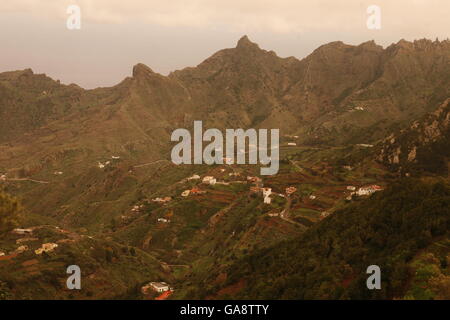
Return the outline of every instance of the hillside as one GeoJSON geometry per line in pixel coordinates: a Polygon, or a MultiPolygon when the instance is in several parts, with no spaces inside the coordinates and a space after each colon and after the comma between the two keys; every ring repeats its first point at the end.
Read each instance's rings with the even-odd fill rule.
{"type": "Polygon", "coordinates": [[[377,194],[366,200],[354,204],[337,211],[331,216],[296,238],[256,252],[238,261],[230,267],[217,271],[198,285],[195,297],[204,299],[205,287],[220,272],[228,275],[226,283],[208,290],[216,298],[229,298],[220,294],[233,286],[239,288],[234,290],[232,298],[239,299],[382,299],[401,298],[408,294],[412,298],[421,299],[426,290],[429,298],[440,296],[448,300],[448,291],[440,291],[438,287],[410,287],[412,283],[445,281],[441,286],[448,288],[449,278],[448,261],[449,257],[450,189],[448,183],[441,181],[436,182],[430,181],[406,180],[395,184],[384,192],[377,194]],[[366,290],[366,267],[373,264],[380,266],[382,273],[382,289],[373,291],[366,290]],[[437,260],[437,270],[427,274],[421,279],[415,270],[419,265],[425,273],[427,263],[429,268],[434,268],[437,260]],[[431,278],[440,276],[440,280],[431,278]]]}
{"type": "Polygon", "coordinates": [[[400,169],[404,174],[409,173],[419,174],[424,171],[445,175],[448,175],[448,160],[450,155],[448,146],[450,145],[450,99],[447,99],[438,109],[416,121],[409,127],[393,134],[386,138],[380,145],[379,161],[383,162],[389,165],[394,169],[400,169]]]}
{"type": "Polygon", "coordinates": [[[139,289],[147,281],[166,281],[176,288],[173,299],[210,298],[330,299],[367,298],[439,298],[446,296],[448,241],[448,177],[450,70],[450,41],[401,41],[384,48],[371,41],[355,46],[334,42],[321,46],[304,59],[278,57],[275,52],[263,50],[244,35],[235,47],[221,50],[194,67],[190,67],[162,76],[140,62],[133,67],[132,74],[114,87],[85,90],[75,85],[67,85],[28,70],[0,73],[0,188],[10,195],[1,195],[0,232],[0,297],[66,299],[144,298],[139,289]],[[175,128],[192,129],[194,120],[203,120],[205,128],[280,128],[280,170],[275,176],[259,176],[259,165],[175,165],[170,160],[170,135],[175,128]],[[78,263],[87,274],[86,290],[76,296],[64,289],[65,267],[78,263]],[[375,294],[361,289],[365,265],[378,264],[387,272],[382,291],[375,294]],[[59,246],[43,256],[35,252],[45,243],[55,243],[59,246]],[[11,230],[15,227],[32,229],[33,236],[18,236],[11,230]],[[262,186],[271,190],[270,203],[265,203],[262,186]],[[217,184],[207,184],[204,177],[215,177],[217,184]],[[411,176],[418,180],[399,180],[400,176],[411,176]],[[417,270],[423,277],[414,277],[412,270],[417,270]]]}

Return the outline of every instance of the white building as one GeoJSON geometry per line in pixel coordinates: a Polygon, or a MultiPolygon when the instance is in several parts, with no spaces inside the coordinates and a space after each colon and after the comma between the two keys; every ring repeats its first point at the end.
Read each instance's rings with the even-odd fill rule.
{"type": "Polygon", "coordinates": [[[202,181],[205,184],[215,185],[217,181],[213,176],[205,176],[202,181]]]}
{"type": "Polygon", "coordinates": [[[19,254],[24,252],[28,250],[29,249],[28,246],[24,245],[20,246],[15,250],[16,253],[20,253],[19,254]]]}
{"type": "Polygon", "coordinates": [[[182,192],[181,195],[183,197],[188,197],[190,193],[190,190],[186,190],[182,192]]]}
{"type": "Polygon", "coordinates": [[[171,290],[168,284],[164,282],[150,282],[149,285],[154,291],[155,291],[160,293],[171,290]]]}
{"type": "Polygon", "coordinates": [[[270,196],[266,196],[268,197],[264,197],[264,204],[271,204],[271,200],[270,196]]]}
{"type": "Polygon", "coordinates": [[[354,186],[347,186],[347,190],[351,191],[355,191],[356,189],[356,187],[354,186]]]}
{"type": "Polygon", "coordinates": [[[188,181],[192,180],[196,180],[200,179],[200,176],[196,174],[194,174],[194,175],[188,178],[187,180],[190,180],[188,181]]]}
{"type": "Polygon", "coordinates": [[[267,197],[271,195],[272,193],[272,189],[270,188],[262,188],[262,192],[264,197],[267,197]]]}
{"type": "Polygon", "coordinates": [[[158,203],[163,203],[163,204],[171,201],[172,199],[171,197],[167,197],[161,198],[162,197],[158,197],[153,199],[150,201],[158,203]]]}
{"type": "Polygon", "coordinates": [[[324,217],[328,217],[331,213],[326,211],[322,211],[324,212],[321,212],[321,217],[326,218],[324,217]]]}
{"type": "Polygon", "coordinates": [[[145,206],[143,205],[134,205],[132,209],[130,210],[133,212],[139,212],[140,210],[141,209],[145,206]]]}
{"type": "Polygon", "coordinates": [[[170,220],[163,218],[158,218],[158,222],[167,223],[171,222],[170,221],[170,220]]]}
{"type": "Polygon", "coordinates": [[[272,189],[270,188],[262,188],[263,198],[264,196],[264,202],[265,204],[269,204],[271,203],[271,199],[270,196],[272,193],[272,189]]]}
{"type": "Polygon", "coordinates": [[[0,174],[0,181],[6,181],[6,174],[0,174]]]}
{"type": "Polygon", "coordinates": [[[0,252],[0,257],[3,256],[5,256],[5,253],[1,251],[0,252]]]}
{"type": "Polygon", "coordinates": [[[43,253],[44,252],[49,252],[53,251],[57,246],[58,248],[58,244],[54,243],[46,243],[41,245],[43,246],[35,251],[36,254],[39,255],[43,253]]]}
{"type": "Polygon", "coordinates": [[[380,191],[383,189],[379,186],[377,185],[370,185],[372,186],[363,187],[359,188],[357,192],[356,190],[356,194],[359,196],[363,196],[370,195],[378,191],[380,191]]]}
{"type": "Polygon", "coordinates": [[[19,235],[33,234],[32,233],[32,229],[25,229],[17,228],[13,230],[12,233],[19,235]]]}
{"type": "Polygon", "coordinates": [[[289,142],[288,145],[289,146],[297,146],[297,144],[293,142],[289,142]]]}
{"type": "Polygon", "coordinates": [[[315,200],[316,198],[316,196],[315,195],[311,195],[308,197],[312,200],[315,200]]]}

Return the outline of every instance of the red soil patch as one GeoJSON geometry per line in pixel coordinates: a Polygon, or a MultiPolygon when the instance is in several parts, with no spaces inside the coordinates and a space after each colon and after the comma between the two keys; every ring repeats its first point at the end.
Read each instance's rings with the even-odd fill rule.
{"type": "Polygon", "coordinates": [[[172,291],[168,290],[170,291],[167,291],[163,293],[159,296],[154,299],[156,300],[166,300],[172,293],[172,291]]]}
{"type": "Polygon", "coordinates": [[[0,257],[0,261],[8,261],[18,256],[18,254],[16,253],[14,254],[3,256],[0,257]]]}
{"type": "Polygon", "coordinates": [[[39,263],[40,262],[36,259],[31,259],[33,260],[28,260],[22,263],[22,266],[26,267],[34,265],[39,263]]]}
{"type": "Polygon", "coordinates": [[[228,295],[233,295],[237,293],[245,287],[246,283],[247,282],[243,279],[238,282],[234,284],[224,288],[220,290],[217,294],[217,296],[228,295]]]}

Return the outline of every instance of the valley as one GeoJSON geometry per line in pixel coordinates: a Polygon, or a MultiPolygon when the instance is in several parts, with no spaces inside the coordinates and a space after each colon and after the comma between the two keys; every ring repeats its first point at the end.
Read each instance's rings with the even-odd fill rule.
{"type": "Polygon", "coordinates": [[[400,41],[384,49],[370,41],[354,47],[338,41],[321,46],[305,59],[280,58],[272,51],[266,51],[243,36],[234,48],[224,49],[197,65],[162,76],[141,63],[134,66],[132,75],[113,87],[85,90],[75,85],[65,85],[29,70],[0,73],[0,298],[28,299],[385,299],[448,298],[449,220],[449,149],[450,41],[400,41]],[[279,169],[276,175],[261,175],[259,164],[173,164],[171,133],[178,128],[192,129],[195,120],[202,120],[207,128],[280,129],[279,169]],[[379,263],[388,275],[380,292],[363,291],[364,267],[379,263]],[[81,266],[83,290],[69,290],[65,286],[68,265],[81,266]],[[153,287],[171,288],[169,295],[146,290],[153,287]]]}

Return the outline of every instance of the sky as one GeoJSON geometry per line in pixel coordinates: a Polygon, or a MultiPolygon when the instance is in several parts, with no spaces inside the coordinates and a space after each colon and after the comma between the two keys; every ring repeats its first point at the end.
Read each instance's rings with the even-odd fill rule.
{"type": "Polygon", "coordinates": [[[115,85],[131,74],[133,65],[143,63],[165,76],[172,71],[199,64],[218,50],[234,47],[241,36],[246,35],[263,49],[275,51],[280,57],[294,56],[301,59],[323,44],[338,40],[355,45],[372,39],[385,47],[402,39],[411,40],[424,38],[444,40],[450,36],[450,0],[444,0],[277,0],[113,0],[0,0],[0,72],[32,68],[35,73],[44,73],[67,84],[75,83],[85,88],[91,88],[115,85]],[[70,30],[66,27],[70,15],[67,10],[70,5],[78,5],[81,13],[81,30],[70,30]],[[371,4],[380,7],[381,29],[368,29],[367,20],[373,16],[373,11],[366,12],[371,4]]]}

